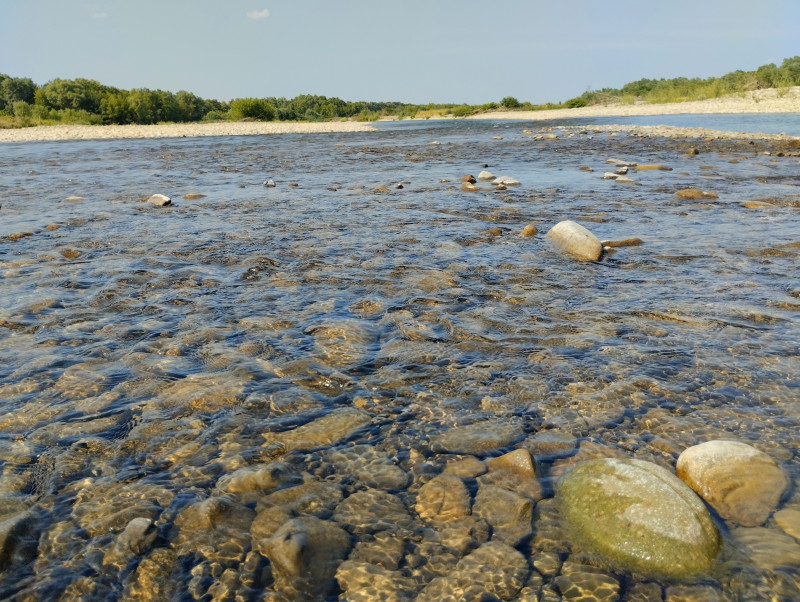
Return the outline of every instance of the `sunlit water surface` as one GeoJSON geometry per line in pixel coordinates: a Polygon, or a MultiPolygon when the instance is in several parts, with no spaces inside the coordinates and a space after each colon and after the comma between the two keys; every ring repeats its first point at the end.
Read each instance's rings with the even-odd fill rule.
{"type": "MultiPolygon", "coordinates": [[[[778,157],[768,143],[642,140],[596,132],[540,141],[522,131],[530,123],[453,121],[382,125],[377,133],[10,144],[0,146],[0,516],[16,526],[0,556],[0,599],[125,599],[263,599],[275,590],[297,599],[344,596],[343,574],[324,585],[288,583],[259,550],[259,541],[292,516],[314,516],[347,529],[345,556],[378,564],[401,599],[412,599],[493,534],[469,532],[459,549],[418,516],[419,488],[459,458],[465,485],[474,497],[481,465],[468,463],[524,447],[536,457],[540,488],[531,531],[514,543],[528,560],[524,586],[510,597],[556,600],[571,566],[589,563],[625,596],[646,591],[661,596],[677,585],[615,572],[572,552],[552,501],[554,479],[578,459],[614,455],[647,459],[671,469],[686,446],[721,437],[749,442],[778,460],[793,482],[782,505],[797,508],[800,343],[800,168],[797,157],[778,157]],[[642,246],[620,248],[597,263],[576,261],[553,248],[543,233],[562,219],[575,219],[603,239],[642,238],[642,246]],[[503,191],[460,192],[460,178],[486,165],[496,175],[511,175],[523,184],[503,191]],[[610,158],[669,165],[674,170],[630,173],[640,187],[601,179],[610,158]],[[158,534],[138,551],[120,551],[119,534],[137,516],[155,520],[158,534]],[[237,489],[228,482],[236,470],[270,465],[271,482],[237,489]],[[333,488],[313,505],[271,497],[299,486],[333,488]],[[691,186],[717,192],[718,200],[677,201],[674,192],[691,186]],[[156,192],[170,195],[175,206],[158,208],[142,200],[156,192]],[[445,436],[451,429],[476,424],[464,432],[463,450],[445,436]],[[361,514],[346,502],[374,496],[361,514]],[[535,237],[519,236],[527,223],[539,228],[535,237]],[[749,210],[744,201],[765,200],[770,206],[749,210]]],[[[757,567],[729,536],[715,572],[679,587],[741,599],[790,599],[800,591],[798,566],[757,567]]]]}

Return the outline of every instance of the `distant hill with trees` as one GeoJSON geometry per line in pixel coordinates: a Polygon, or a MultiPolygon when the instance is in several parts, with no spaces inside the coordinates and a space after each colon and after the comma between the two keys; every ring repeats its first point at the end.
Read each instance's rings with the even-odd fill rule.
{"type": "Polygon", "coordinates": [[[292,98],[239,98],[227,102],[202,98],[188,91],[171,92],[146,89],[123,90],[88,79],[55,79],[39,87],[29,78],[15,78],[0,73],[0,127],[19,127],[55,124],[151,124],[165,122],[186,122],[234,120],[327,121],[340,119],[370,121],[385,117],[405,118],[449,115],[459,117],[495,110],[534,110],[577,107],[613,103],[664,103],[706,99],[767,88],[783,90],[800,85],[800,56],[784,59],[780,66],[768,63],[751,72],[735,71],[719,77],[702,78],[643,79],[629,83],[618,89],[607,88],[588,92],[564,102],[535,105],[506,96],[499,103],[491,102],[483,105],[451,104],[416,105],[397,102],[352,102],[315,95],[303,95],[292,98]]]}

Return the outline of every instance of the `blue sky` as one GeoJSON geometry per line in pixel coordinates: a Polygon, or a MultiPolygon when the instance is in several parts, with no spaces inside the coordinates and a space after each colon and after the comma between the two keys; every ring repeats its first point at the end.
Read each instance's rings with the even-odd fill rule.
{"type": "Polygon", "coordinates": [[[84,77],[124,89],[139,88],[191,91],[205,98],[224,100],[240,97],[294,96],[307,93],[357,100],[483,104],[509,96],[536,103],[564,101],[589,89],[616,87],[641,78],[718,76],[737,69],[748,70],[800,54],[800,1],[796,0],[634,0],[550,0],[400,0],[231,0],[212,2],[203,0],[0,0],[0,72],[16,77],[29,77],[41,85],[53,79],[84,77]]]}

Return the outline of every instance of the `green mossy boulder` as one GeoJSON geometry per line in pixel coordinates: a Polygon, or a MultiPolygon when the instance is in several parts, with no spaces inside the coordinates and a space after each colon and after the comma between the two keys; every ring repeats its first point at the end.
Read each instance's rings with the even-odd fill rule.
{"type": "Polygon", "coordinates": [[[582,462],[570,471],[559,485],[556,496],[562,515],[572,531],[578,544],[605,559],[613,568],[654,577],[683,578],[708,571],[720,549],[721,539],[719,532],[702,500],[684,483],[673,474],[658,465],[640,460],[607,458],[582,462]]]}

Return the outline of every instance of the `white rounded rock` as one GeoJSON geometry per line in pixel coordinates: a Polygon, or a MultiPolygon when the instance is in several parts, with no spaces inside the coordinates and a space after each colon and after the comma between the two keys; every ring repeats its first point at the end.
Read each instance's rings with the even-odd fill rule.
{"type": "Polygon", "coordinates": [[[694,490],[725,519],[743,526],[758,526],[764,523],[778,504],[788,485],[788,479],[782,468],[768,455],[745,443],[727,440],[713,440],[685,449],[678,458],[676,470],[678,476],[694,490]]]}
{"type": "Polygon", "coordinates": [[[579,259],[595,261],[599,260],[602,255],[603,249],[602,245],[597,237],[584,227],[570,220],[565,220],[557,224],[545,235],[552,240],[563,250],[579,259]]]}

